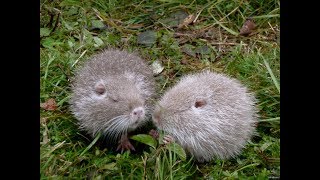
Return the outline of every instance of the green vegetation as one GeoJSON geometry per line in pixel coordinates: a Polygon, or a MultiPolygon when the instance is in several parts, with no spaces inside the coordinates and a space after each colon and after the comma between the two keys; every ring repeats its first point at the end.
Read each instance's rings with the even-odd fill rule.
{"type": "Polygon", "coordinates": [[[237,0],[226,1],[184,0],[129,1],[81,0],[40,0],[40,60],[40,70],[41,80],[40,102],[43,103],[52,97],[57,104],[57,109],[49,111],[41,108],[40,149],[41,179],[60,179],[64,178],[87,179],[267,179],[271,177],[280,177],[280,18],[280,0],[245,1],[237,0]],[[83,132],[79,131],[76,120],[68,110],[69,87],[75,68],[97,51],[109,47],[115,47],[137,52],[151,64],[156,60],[162,63],[164,71],[156,77],[159,95],[174,84],[182,75],[207,69],[228,74],[238,79],[248,86],[251,91],[255,93],[259,101],[258,105],[260,118],[257,134],[238,157],[228,160],[215,160],[209,163],[200,164],[195,162],[189,156],[185,158],[179,148],[165,146],[156,142],[149,142],[149,146],[142,143],[144,135],[132,141],[138,152],[126,152],[119,154],[109,147],[104,145],[103,140],[90,138],[83,132]],[[257,27],[246,37],[238,34],[247,17],[252,17],[257,27]],[[178,28],[188,14],[193,14],[196,22],[178,28]],[[141,33],[148,31],[143,39],[141,33]]]}

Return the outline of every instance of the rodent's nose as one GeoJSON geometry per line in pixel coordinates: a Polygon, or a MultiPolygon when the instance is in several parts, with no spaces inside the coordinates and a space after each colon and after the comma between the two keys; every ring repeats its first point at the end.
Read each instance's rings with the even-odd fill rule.
{"type": "Polygon", "coordinates": [[[139,117],[143,116],[144,114],[144,109],[141,107],[137,107],[139,108],[135,108],[132,112],[133,115],[139,117]]]}

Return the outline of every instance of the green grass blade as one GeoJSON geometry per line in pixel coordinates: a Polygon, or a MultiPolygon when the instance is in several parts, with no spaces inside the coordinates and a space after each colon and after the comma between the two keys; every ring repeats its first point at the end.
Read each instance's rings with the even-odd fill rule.
{"type": "Polygon", "coordinates": [[[265,65],[272,79],[272,80],[278,91],[280,94],[280,87],[278,81],[277,82],[276,78],[273,73],[269,65],[269,64],[261,54],[262,53],[258,52],[259,56],[263,59],[265,65]]]}
{"type": "Polygon", "coordinates": [[[210,12],[209,12],[211,16],[216,22],[216,24],[220,25],[220,26],[228,32],[233,35],[238,36],[239,33],[236,32],[229,28],[228,28],[225,26],[215,18],[214,17],[210,12]]]}
{"type": "Polygon", "coordinates": [[[255,16],[250,17],[253,19],[262,19],[267,18],[280,17],[280,14],[269,14],[271,15],[267,15],[255,16]]]}
{"type": "Polygon", "coordinates": [[[259,120],[259,122],[270,122],[279,121],[280,119],[280,117],[275,117],[277,118],[272,118],[259,120]]]}
{"type": "Polygon", "coordinates": [[[235,173],[249,167],[256,166],[257,166],[261,163],[252,163],[254,164],[250,164],[240,168],[233,172],[234,173],[235,173]]]}
{"type": "Polygon", "coordinates": [[[61,147],[62,147],[65,142],[65,141],[58,143],[55,145],[53,147],[49,152],[42,157],[42,158],[47,157],[53,152],[57,149],[61,147]]]}
{"type": "Polygon", "coordinates": [[[101,135],[101,133],[99,133],[95,138],[89,145],[79,156],[81,156],[89,150],[97,141],[100,137],[101,135]]]}

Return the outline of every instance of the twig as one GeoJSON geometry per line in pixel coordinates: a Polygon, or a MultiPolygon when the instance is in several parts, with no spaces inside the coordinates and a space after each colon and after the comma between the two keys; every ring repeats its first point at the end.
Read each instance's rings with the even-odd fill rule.
{"type": "Polygon", "coordinates": [[[69,80],[70,82],[70,75],[66,73],[66,72],[63,68],[59,62],[57,65],[58,67],[66,77],[68,82],[69,80]]]}
{"type": "Polygon", "coordinates": [[[130,33],[136,33],[136,32],[132,30],[124,29],[121,28],[117,25],[111,20],[110,20],[102,15],[99,11],[94,8],[92,8],[96,15],[100,20],[105,21],[108,25],[113,27],[117,29],[120,33],[125,33],[123,32],[130,33]]]}
{"type": "Polygon", "coordinates": [[[174,32],[174,37],[178,37],[185,36],[190,37],[194,37],[193,34],[183,33],[176,32],[175,34],[174,32]]]}
{"type": "Polygon", "coordinates": [[[236,32],[231,29],[226,27],[227,26],[222,25],[224,24],[220,22],[215,18],[214,17],[211,13],[212,12],[208,12],[211,16],[216,22],[216,24],[220,25],[221,27],[231,34],[235,36],[238,36],[239,33],[236,32]]]}
{"type": "Polygon", "coordinates": [[[174,30],[160,21],[156,21],[166,28],[166,30],[170,30],[170,31],[174,32],[174,30]]]}
{"type": "Polygon", "coordinates": [[[268,24],[274,33],[276,34],[275,30],[274,29],[271,25],[269,21],[268,24]]]}
{"type": "Polygon", "coordinates": [[[54,27],[50,33],[50,34],[53,33],[56,29],[58,25],[61,12],[59,12],[57,17],[56,20],[54,27]]]}
{"type": "MultiPolygon", "coordinates": [[[[229,16],[236,11],[239,7],[240,6],[237,7],[230,12],[225,16],[218,21],[220,22],[225,19],[225,18],[229,16]]],[[[216,24],[220,24],[216,22],[217,23],[213,23],[212,26],[216,24]]]]}
{"type": "Polygon", "coordinates": [[[167,77],[165,82],[162,87],[160,91],[161,94],[164,89],[167,83],[168,83],[169,77],[167,77]]]}
{"type": "MultiPolygon", "coordinates": [[[[212,42],[209,44],[216,45],[240,45],[240,44],[241,43],[230,43],[224,42],[226,43],[222,42],[212,42]]],[[[241,45],[244,45],[245,46],[249,44],[241,44],[241,45]]]]}
{"type": "Polygon", "coordinates": [[[51,12],[49,12],[50,16],[50,19],[48,24],[47,25],[50,29],[52,26],[53,19],[55,15],[56,14],[54,14],[51,12]]]}
{"type": "MultiPolygon", "coordinates": [[[[219,32],[219,36],[220,42],[222,42],[222,38],[221,29],[220,27],[218,28],[219,32]]],[[[222,52],[222,48],[219,44],[218,49],[219,50],[217,51],[222,52]]]]}
{"type": "MultiPolygon", "coordinates": [[[[195,23],[202,12],[203,10],[213,3],[214,2],[210,2],[204,6],[197,14],[197,15],[193,21],[193,23],[195,23]]],[[[218,3],[217,1],[216,3],[218,3]]]]}
{"type": "Polygon", "coordinates": [[[223,52],[221,53],[215,57],[213,62],[211,63],[215,64],[220,60],[222,56],[226,54],[226,53],[223,52]]]}

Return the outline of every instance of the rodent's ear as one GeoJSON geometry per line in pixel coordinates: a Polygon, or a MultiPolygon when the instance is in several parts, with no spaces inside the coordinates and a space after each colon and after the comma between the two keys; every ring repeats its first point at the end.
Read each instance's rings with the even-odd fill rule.
{"type": "Polygon", "coordinates": [[[207,104],[205,100],[198,100],[196,101],[194,106],[197,108],[199,108],[205,106],[207,104]]]}
{"type": "Polygon", "coordinates": [[[105,86],[103,82],[99,82],[95,85],[94,90],[95,92],[100,95],[104,94],[106,90],[105,86]]]}

